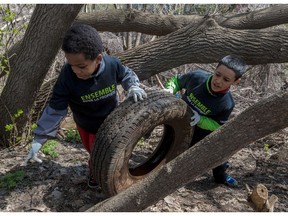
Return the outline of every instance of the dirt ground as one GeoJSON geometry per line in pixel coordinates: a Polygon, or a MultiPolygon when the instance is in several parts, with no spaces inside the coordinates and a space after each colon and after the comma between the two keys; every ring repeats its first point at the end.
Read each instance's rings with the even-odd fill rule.
{"type": "MultiPolygon", "coordinates": [[[[237,153],[229,160],[230,164],[229,173],[239,181],[239,188],[230,188],[226,186],[214,184],[211,171],[210,171],[184,187],[180,188],[160,201],[144,210],[146,212],[253,212],[252,208],[242,201],[247,198],[247,194],[245,184],[252,187],[259,183],[264,184],[268,189],[270,195],[275,194],[279,199],[275,206],[274,211],[279,212],[288,212],[288,144],[288,129],[284,130],[251,144],[237,153]],[[269,149],[264,149],[264,144],[269,144],[269,149]]],[[[25,172],[24,178],[19,182],[15,188],[9,189],[4,187],[0,188],[0,211],[5,212],[82,212],[105,199],[99,190],[87,188],[87,164],[88,154],[81,144],[66,143],[61,141],[57,146],[58,157],[54,159],[49,156],[44,157],[42,165],[36,162],[30,163],[26,166],[21,166],[28,152],[28,149],[19,148],[1,150],[0,169],[0,179],[9,173],[21,170],[25,172]]]]}

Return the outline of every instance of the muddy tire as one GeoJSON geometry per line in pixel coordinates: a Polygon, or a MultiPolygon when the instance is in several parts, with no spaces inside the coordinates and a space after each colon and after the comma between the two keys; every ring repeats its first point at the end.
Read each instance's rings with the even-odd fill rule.
{"type": "Polygon", "coordinates": [[[140,180],[187,149],[188,149],[193,133],[193,127],[190,126],[190,120],[192,113],[190,109],[184,101],[176,97],[171,94],[161,90],[151,90],[147,92],[149,97],[143,101],[135,103],[130,99],[125,101],[111,113],[103,123],[98,131],[94,142],[94,146],[91,156],[91,162],[93,173],[102,189],[102,192],[107,196],[113,196],[140,180]],[[142,161],[136,165],[129,165],[132,155],[133,150],[142,137],[154,128],[161,125],[163,129],[163,134],[153,151],[142,161]]]}

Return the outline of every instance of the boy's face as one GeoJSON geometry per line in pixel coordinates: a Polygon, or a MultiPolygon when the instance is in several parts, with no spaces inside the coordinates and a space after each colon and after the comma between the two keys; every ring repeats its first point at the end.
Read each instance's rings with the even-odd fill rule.
{"type": "Polygon", "coordinates": [[[212,77],[211,83],[211,87],[214,92],[220,92],[229,88],[231,85],[239,83],[240,79],[237,79],[236,81],[236,76],[235,72],[224,65],[221,65],[217,68],[216,69],[214,74],[212,77]]]}
{"type": "Polygon", "coordinates": [[[76,53],[78,54],[72,53],[65,53],[65,56],[68,62],[71,66],[73,71],[79,79],[81,79],[85,80],[91,77],[91,76],[95,71],[100,63],[102,58],[102,56],[100,53],[95,60],[87,59],[85,57],[84,53],[76,53]]]}

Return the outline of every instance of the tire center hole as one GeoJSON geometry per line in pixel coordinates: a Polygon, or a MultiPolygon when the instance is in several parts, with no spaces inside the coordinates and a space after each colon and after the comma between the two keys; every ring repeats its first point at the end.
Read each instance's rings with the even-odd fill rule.
{"type": "Polygon", "coordinates": [[[170,147],[169,143],[163,141],[172,140],[168,137],[173,136],[169,127],[162,125],[157,125],[153,130],[147,131],[147,133],[141,137],[133,149],[128,164],[130,174],[135,177],[144,175],[148,173],[154,169],[163,159],[170,147]]]}

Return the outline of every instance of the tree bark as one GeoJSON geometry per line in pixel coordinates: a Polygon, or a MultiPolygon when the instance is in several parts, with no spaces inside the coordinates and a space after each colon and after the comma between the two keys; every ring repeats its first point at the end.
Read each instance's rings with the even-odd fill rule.
{"type": "MultiPolygon", "coordinates": [[[[195,63],[214,63],[227,54],[236,54],[244,58],[248,64],[252,65],[256,64],[279,63],[287,62],[288,58],[287,36],[288,30],[240,30],[230,29],[219,26],[215,20],[211,18],[206,20],[201,18],[197,25],[193,23],[174,32],[160,38],[150,43],[140,46],[118,55],[121,61],[135,71],[141,80],[145,80],[153,75],[184,64],[195,63]]],[[[25,115],[17,120],[17,126],[21,131],[25,124],[27,117],[37,93],[50,65],[58,50],[61,44],[61,38],[63,33],[70,25],[80,9],[81,5],[37,5],[34,14],[31,19],[30,25],[25,34],[24,38],[11,61],[11,73],[8,78],[7,83],[3,90],[0,100],[1,125],[0,130],[0,143],[5,140],[4,136],[6,133],[4,127],[11,122],[11,117],[18,109],[22,109],[25,115]]],[[[282,5],[283,10],[279,10],[279,6],[262,10],[263,15],[264,10],[272,12],[276,7],[283,20],[287,5],[282,5]]],[[[131,20],[138,18],[126,14],[123,23],[128,19],[132,26],[134,25],[131,20]]],[[[116,18],[111,14],[108,21],[116,18]]],[[[254,17],[256,17],[261,13],[255,12],[254,17]]],[[[246,15],[246,19],[251,20],[250,16],[246,15]]],[[[230,18],[224,23],[229,23],[230,18]]],[[[266,17],[273,16],[268,14],[266,17]]],[[[121,10],[121,13],[126,13],[121,10]]],[[[119,14],[121,20],[121,14],[119,14]]]]}
{"type": "Polygon", "coordinates": [[[239,30],[223,28],[216,23],[214,19],[210,18],[203,21],[196,26],[191,24],[183,28],[144,45],[136,47],[118,55],[121,61],[135,71],[141,80],[147,79],[153,75],[185,64],[194,63],[213,63],[217,62],[223,57],[229,54],[235,54],[243,58],[249,65],[273,63],[282,63],[288,61],[288,31],[284,30],[239,30]]]}
{"type": "Polygon", "coordinates": [[[147,12],[143,12],[138,10],[132,9],[116,9],[118,10],[98,11],[92,14],[83,13],[79,13],[78,17],[75,19],[75,23],[82,23],[90,25],[94,27],[99,31],[122,32],[127,32],[131,31],[160,36],[168,34],[192,23],[197,24],[203,17],[196,15],[187,16],[183,15],[179,16],[167,15],[152,14],[147,12]]]}
{"type": "Polygon", "coordinates": [[[0,143],[6,145],[9,134],[5,130],[5,125],[12,123],[16,123],[18,132],[20,135],[23,130],[28,118],[28,114],[33,104],[38,91],[52,62],[54,59],[61,45],[63,33],[68,29],[81,9],[82,5],[57,5],[53,4],[49,5],[40,4],[35,7],[30,23],[14,59],[11,66],[11,71],[9,75],[5,86],[0,97],[0,110],[1,116],[0,139],[0,143]],[[16,113],[18,109],[23,110],[24,115],[15,119],[15,122],[11,121],[11,117],[16,113]]]}
{"type": "Polygon", "coordinates": [[[242,29],[262,29],[278,25],[285,24],[288,22],[288,14],[287,16],[288,9],[288,5],[286,4],[281,4],[279,5],[275,5],[261,10],[244,13],[235,15],[236,14],[227,15],[223,15],[215,16],[215,20],[217,21],[219,25],[223,27],[241,30],[242,29]]]}
{"type": "MultiPolygon", "coordinates": [[[[84,23],[93,26],[99,31],[122,32],[134,31],[152,35],[162,36],[178,30],[188,25],[192,26],[197,25],[202,21],[204,17],[199,15],[164,15],[154,14],[133,9],[120,9],[116,10],[100,11],[91,14],[83,13],[79,13],[74,23],[84,23]]],[[[226,28],[241,29],[260,29],[283,24],[288,23],[288,4],[279,4],[271,7],[256,11],[241,14],[221,15],[213,15],[213,17],[219,25],[226,28]]]]}
{"type": "MultiPolygon", "coordinates": [[[[98,31],[121,32],[127,32],[132,31],[161,36],[174,32],[184,27],[194,28],[203,22],[203,16],[195,15],[181,15],[177,16],[169,15],[158,15],[131,9],[130,10],[116,9],[117,10],[99,11],[90,14],[84,13],[80,13],[75,20],[74,23],[84,23],[95,27],[98,31]]],[[[216,23],[224,28],[237,29],[256,29],[265,28],[286,23],[288,23],[288,5],[277,5],[257,11],[241,14],[225,16],[213,16],[216,22],[216,23]]],[[[269,50],[259,56],[259,46],[254,45],[252,49],[257,53],[259,57],[266,57],[260,62],[255,61],[255,59],[251,60],[251,64],[275,63],[274,56],[270,56],[269,50]]],[[[246,36],[246,32],[243,32],[243,39],[239,38],[239,41],[241,48],[246,46],[245,42],[246,37],[258,37],[257,30],[250,33],[252,34],[246,36]]],[[[273,39],[274,35],[282,35],[287,34],[286,30],[274,30],[270,35],[269,30],[265,30],[267,37],[273,39]]],[[[184,58],[189,59],[189,63],[210,63],[219,61],[219,56],[208,61],[204,61],[196,62],[194,57],[188,58],[184,58]]],[[[200,51],[206,58],[210,58],[203,50],[198,48],[192,51],[196,56],[200,51]]],[[[0,73],[0,78],[6,74],[0,73]]],[[[219,42],[212,40],[212,44],[219,42]]],[[[283,60],[279,60],[278,63],[283,63],[283,60]]],[[[230,44],[228,40],[226,44],[230,44]]],[[[277,40],[278,36],[274,39],[277,40]]],[[[225,48],[228,45],[224,45],[225,48]]],[[[9,52],[13,54],[15,52],[9,52]]],[[[248,55],[247,58],[251,58],[248,55]]],[[[253,38],[248,39],[253,40],[253,38]]],[[[260,43],[256,41],[255,43],[260,43]]]]}
{"type": "Polygon", "coordinates": [[[133,185],[121,193],[94,206],[86,211],[97,211],[101,212],[108,211],[115,211],[119,212],[130,211],[141,211],[155,203],[159,200],[170,194],[178,188],[185,185],[206,172],[228,160],[231,156],[244,147],[253,142],[261,138],[284,128],[288,126],[288,115],[283,115],[288,112],[288,94],[287,89],[275,94],[268,98],[262,100],[244,111],[233,119],[186,151],[141,181],[133,185]],[[275,118],[275,116],[281,116],[281,118],[275,118]]]}

